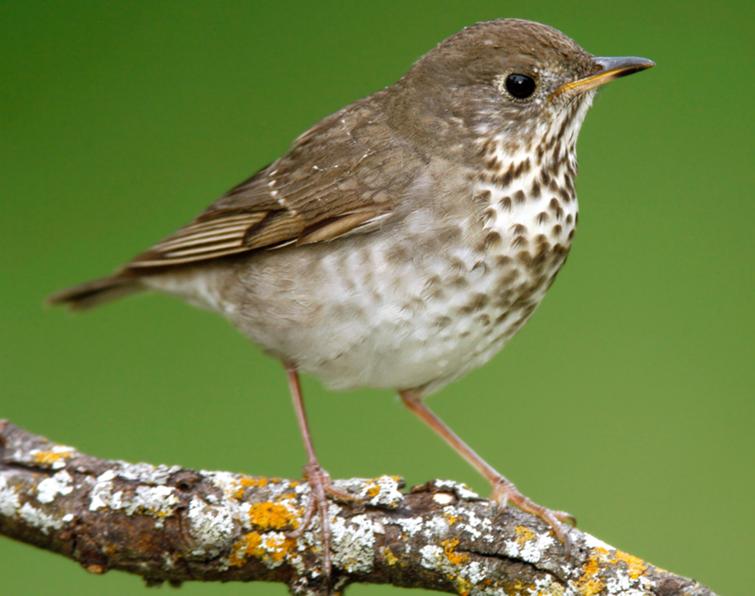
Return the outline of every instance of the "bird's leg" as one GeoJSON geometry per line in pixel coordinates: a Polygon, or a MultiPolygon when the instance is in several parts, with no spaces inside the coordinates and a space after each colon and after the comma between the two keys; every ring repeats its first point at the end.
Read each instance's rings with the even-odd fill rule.
{"type": "Polygon", "coordinates": [[[489,481],[493,489],[493,497],[502,507],[510,502],[522,510],[535,516],[551,527],[554,533],[562,543],[567,543],[567,536],[562,522],[574,525],[575,521],[574,517],[567,513],[559,511],[553,511],[535,503],[518,490],[516,486],[501,474],[483,459],[431,410],[424,403],[419,393],[412,391],[399,391],[400,396],[405,406],[415,414],[442,438],[483,476],[489,481]]]}
{"type": "Polygon", "coordinates": [[[310,487],[310,499],[301,524],[290,536],[295,537],[300,536],[309,524],[315,512],[319,513],[323,554],[323,573],[326,579],[330,578],[332,568],[330,552],[330,540],[331,536],[328,507],[328,495],[339,501],[352,501],[354,497],[333,487],[330,476],[320,465],[315,452],[311,437],[302,395],[298,373],[295,367],[285,364],[290,391],[299,428],[307,454],[307,463],[304,468],[304,475],[310,487]]]}

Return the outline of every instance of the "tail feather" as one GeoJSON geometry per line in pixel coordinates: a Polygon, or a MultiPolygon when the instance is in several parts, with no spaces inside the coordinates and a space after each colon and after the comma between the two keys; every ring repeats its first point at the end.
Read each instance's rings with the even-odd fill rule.
{"type": "Polygon", "coordinates": [[[56,293],[48,298],[48,303],[54,305],[64,305],[74,310],[84,310],[143,289],[137,278],[121,274],[111,276],[90,281],[56,293]]]}

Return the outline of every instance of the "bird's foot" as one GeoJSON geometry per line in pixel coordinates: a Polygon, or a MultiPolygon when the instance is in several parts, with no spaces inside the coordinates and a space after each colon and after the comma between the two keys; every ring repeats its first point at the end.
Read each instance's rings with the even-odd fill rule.
{"type": "Polygon", "coordinates": [[[335,488],[329,474],[316,462],[309,462],[304,469],[304,476],[310,488],[310,497],[301,522],[298,528],[288,535],[292,538],[298,538],[308,529],[316,512],[319,516],[322,554],[323,576],[328,583],[332,573],[330,517],[329,512],[328,497],[336,501],[348,503],[359,501],[357,497],[335,488]]]}
{"type": "Polygon", "coordinates": [[[523,494],[513,483],[502,476],[493,484],[493,499],[503,508],[510,502],[523,511],[536,517],[549,526],[559,541],[566,546],[570,545],[568,534],[569,529],[563,525],[576,526],[576,518],[567,512],[551,510],[534,502],[523,494]]]}

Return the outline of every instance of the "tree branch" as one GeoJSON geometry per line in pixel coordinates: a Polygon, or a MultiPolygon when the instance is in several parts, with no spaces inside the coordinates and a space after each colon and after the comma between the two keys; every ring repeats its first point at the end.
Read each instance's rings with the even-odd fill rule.
{"type": "MultiPolygon", "coordinates": [[[[319,534],[315,526],[293,539],[290,534],[300,524],[309,496],[307,484],[292,480],[102,460],[32,434],[0,420],[0,533],[76,560],[93,574],[116,569],[138,574],[150,583],[198,581],[284,581],[295,594],[327,594],[320,571],[319,534]]],[[[399,477],[385,477],[337,481],[336,485],[362,499],[363,503],[331,503],[333,594],[353,582],[383,583],[467,594],[619,595],[710,596],[714,593],[697,583],[658,568],[576,529],[571,532],[572,545],[566,550],[538,520],[513,508],[502,509],[455,482],[436,480],[404,492],[399,477]]]]}

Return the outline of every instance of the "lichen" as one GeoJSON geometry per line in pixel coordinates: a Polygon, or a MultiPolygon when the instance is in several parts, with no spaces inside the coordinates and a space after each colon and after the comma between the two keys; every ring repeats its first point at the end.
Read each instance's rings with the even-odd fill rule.
{"type": "Polygon", "coordinates": [[[433,495],[433,501],[438,504],[443,506],[444,505],[448,505],[454,502],[456,499],[455,495],[448,493],[438,492],[433,495]]]}
{"type": "Polygon", "coordinates": [[[470,558],[468,554],[455,552],[460,542],[458,538],[442,540],[440,544],[443,548],[443,551],[446,558],[451,565],[458,566],[462,565],[468,562],[470,558]]]}
{"type": "Polygon", "coordinates": [[[66,464],[66,460],[74,456],[77,452],[72,447],[61,445],[54,445],[48,450],[40,450],[36,449],[32,450],[30,454],[32,458],[33,463],[53,470],[62,469],[66,464]]]}
{"type": "Polygon", "coordinates": [[[382,554],[384,559],[388,566],[395,566],[399,561],[398,557],[394,554],[390,547],[382,547],[382,554]]]}
{"type": "Polygon", "coordinates": [[[20,504],[18,495],[12,486],[10,486],[4,476],[0,476],[0,515],[7,517],[14,517],[20,508],[20,504]]]}
{"type": "Polygon", "coordinates": [[[595,596],[604,590],[605,584],[599,576],[600,570],[600,561],[606,549],[594,549],[582,567],[582,573],[575,583],[575,586],[580,596],[595,596]]]}
{"type": "MultiPolygon", "coordinates": [[[[97,511],[104,508],[116,511],[124,511],[128,516],[136,513],[157,518],[156,526],[160,528],[163,524],[163,519],[173,514],[179,502],[175,489],[169,486],[159,485],[155,486],[143,485],[136,486],[134,490],[115,490],[114,481],[117,475],[114,470],[110,469],[98,476],[90,494],[89,511],[97,511]]],[[[130,475],[130,479],[139,476],[144,477],[139,474],[130,475]]]]}
{"type": "Polygon", "coordinates": [[[266,531],[271,530],[289,530],[297,528],[300,523],[292,506],[284,502],[276,502],[264,501],[266,502],[255,503],[250,506],[248,513],[248,517],[252,525],[260,530],[266,531]]]}
{"type": "Polygon", "coordinates": [[[400,489],[403,485],[403,479],[398,476],[383,475],[375,478],[367,479],[358,479],[338,480],[334,481],[334,486],[338,489],[353,495],[354,499],[372,507],[379,507],[389,509],[396,509],[402,504],[404,496],[400,489]]]}
{"type": "Polygon", "coordinates": [[[242,476],[236,480],[238,487],[233,492],[233,497],[239,500],[243,498],[247,488],[258,488],[267,486],[270,480],[266,477],[262,477],[242,476]]]}
{"type": "Polygon", "coordinates": [[[634,580],[639,579],[646,571],[648,567],[644,561],[635,556],[620,550],[616,550],[614,553],[613,560],[614,563],[623,562],[626,566],[629,577],[634,580]]]}
{"type": "Polygon", "coordinates": [[[330,515],[331,515],[332,559],[334,565],[349,573],[368,573],[373,569],[374,561],[375,529],[372,522],[368,516],[361,514],[348,519],[337,515],[341,509],[336,506],[331,506],[330,515]]]}
{"type": "Polygon", "coordinates": [[[605,545],[590,548],[588,558],[582,566],[577,577],[570,583],[570,587],[580,596],[595,596],[599,594],[614,596],[641,596],[651,591],[654,583],[645,575],[648,567],[645,562],[633,556],[605,545]]]}
{"type": "Polygon", "coordinates": [[[295,552],[296,541],[282,532],[270,532],[262,534],[253,531],[243,535],[232,547],[228,563],[232,567],[242,566],[250,556],[259,559],[269,568],[276,568],[292,557],[296,557],[295,552]]]}
{"type": "Polygon", "coordinates": [[[556,542],[549,534],[543,533],[536,533],[522,525],[515,528],[516,535],[514,539],[509,539],[504,542],[504,551],[507,556],[521,560],[530,563],[538,563],[545,556],[547,549],[556,542]]]}
{"type": "Polygon", "coordinates": [[[476,588],[477,584],[484,580],[485,573],[478,561],[469,562],[471,558],[468,554],[456,552],[460,541],[456,538],[442,540],[439,544],[427,544],[420,549],[420,563],[424,568],[442,573],[449,582],[454,585],[457,593],[464,595],[473,593],[477,594],[488,593],[506,593],[500,590],[496,592],[476,588]]]}
{"type": "Polygon", "coordinates": [[[65,526],[68,522],[72,520],[72,516],[66,516],[57,518],[33,506],[28,503],[24,503],[19,510],[19,514],[22,520],[30,526],[37,528],[44,534],[48,534],[51,529],[60,529],[65,526]]]}
{"type": "Polygon", "coordinates": [[[449,489],[461,500],[480,500],[479,494],[469,488],[466,484],[451,480],[434,480],[434,487],[449,489]]]}
{"type": "Polygon", "coordinates": [[[197,497],[192,497],[187,514],[189,522],[189,532],[197,545],[192,551],[192,555],[206,555],[215,556],[229,547],[235,533],[235,525],[231,510],[227,507],[212,505],[197,497]]]}
{"type": "Polygon", "coordinates": [[[41,503],[50,503],[59,495],[69,495],[73,490],[73,479],[67,471],[61,470],[50,477],[43,480],[37,485],[37,500],[41,503]]]}

